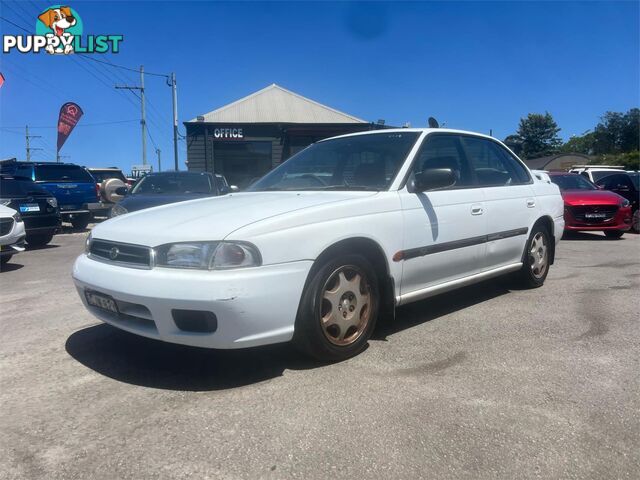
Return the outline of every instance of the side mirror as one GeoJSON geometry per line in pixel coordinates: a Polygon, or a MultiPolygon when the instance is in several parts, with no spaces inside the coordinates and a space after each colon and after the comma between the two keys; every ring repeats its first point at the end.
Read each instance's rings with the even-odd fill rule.
{"type": "Polygon", "coordinates": [[[229,187],[231,192],[236,192],[240,191],[239,187],[236,186],[236,185],[232,185],[229,187]]]}
{"type": "Polygon", "coordinates": [[[115,194],[123,197],[127,195],[128,193],[128,189],[126,186],[122,186],[115,189],[115,194]]]}
{"type": "Polygon", "coordinates": [[[456,181],[456,177],[451,168],[435,168],[433,169],[426,169],[421,172],[415,174],[410,190],[415,193],[438,189],[446,188],[455,185],[456,181]]]}

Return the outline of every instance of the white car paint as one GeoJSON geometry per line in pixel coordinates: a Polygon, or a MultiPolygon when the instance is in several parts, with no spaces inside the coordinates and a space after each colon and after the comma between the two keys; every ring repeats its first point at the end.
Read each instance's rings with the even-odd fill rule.
{"type": "Polygon", "coordinates": [[[24,251],[25,231],[24,223],[17,214],[17,211],[3,205],[0,205],[0,221],[5,222],[11,222],[11,229],[4,235],[0,236],[0,254],[3,256],[10,256],[24,251]],[[18,221],[15,220],[17,215],[18,221]]]}
{"type": "MultiPolygon", "coordinates": [[[[408,192],[405,182],[415,156],[423,142],[433,133],[466,134],[470,133],[446,129],[401,129],[420,133],[419,137],[387,191],[294,191],[248,192],[195,200],[157,207],[113,218],[95,227],[92,233],[93,239],[152,247],[174,242],[199,241],[247,241],[257,247],[262,257],[262,266],[227,270],[199,271],[159,267],[140,269],[98,261],[85,254],[79,256],[73,267],[73,277],[82,300],[92,313],[103,321],[137,334],[176,343],[214,348],[235,348],[289,341],[292,337],[300,299],[311,267],[324,250],[343,240],[363,237],[376,243],[382,253],[394,286],[393,301],[398,305],[430,296],[439,292],[519,269],[528,234],[535,222],[544,217],[551,222],[556,243],[560,240],[564,227],[562,198],[556,185],[535,177],[526,185],[430,191],[417,194],[408,192]],[[213,333],[186,332],[178,329],[172,318],[171,309],[194,309],[214,312],[218,318],[218,329],[213,333]],[[406,260],[398,259],[399,253],[422,248],[437,248],[443,244],[488,235],[487,240],[472,246],[443,251],[406,260]],[[88,289],[114,297],[122,315],[118,317],[88,305],[84,293],[88,289]],[[491,238],[490,233],[518,230],[525,232],[505,238],[491,238]],[[145,322],[132,321],[127,315],[145,322]]],[[[395,132],[385,130],[351,135],[371,135],[395,132]]],[[[471,134],[495,142],[491,137],[471,134]]]]}

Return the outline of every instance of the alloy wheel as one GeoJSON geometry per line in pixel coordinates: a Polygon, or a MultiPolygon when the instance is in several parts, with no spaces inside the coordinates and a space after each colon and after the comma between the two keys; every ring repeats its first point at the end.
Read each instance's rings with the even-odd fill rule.
{"type": "Polygon", "coordinates": [[[323,332],[325,336],[332,344],[340,346],[347,346],[357,341],[366,329],[372,314],[371,308],[372,296],[369,280],[364,272],[354,265],[347,265],[336,269],[329,277],[322,290],[322,299],[320,303],[320,319],[323,332]]]}
{"type": "Polygon", "coordinates": [[[542,232],[537,232],[532,241],[529,252],[529,262],[532,273],[535,278],[539,279],[543,277],[548,266],[548,249],[546,237],[542,232]]]}

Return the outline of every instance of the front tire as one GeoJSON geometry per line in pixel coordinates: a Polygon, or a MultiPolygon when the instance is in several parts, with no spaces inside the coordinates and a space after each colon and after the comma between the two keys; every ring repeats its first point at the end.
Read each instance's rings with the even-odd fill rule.
{"type": "Polygon", "coordinates": [[[365,257],[358,255],[342,255],[337,258],[328,260],[314,273],[303,294],[298,313],[293,340],[296,347],[305,353],[321,361],[340,361],[358,354],[366,345],[375,327],[380,303],[378,280],[374,270],[370,263],[365,257]]]}
{"type": "Polygon", "coordinates": [[[632,220],[632,228],[635,233],[640,233],[640,208],[633,213],[632,220]]]}
{"type": "Polygon", "coordinates": [[[79,216],[71,218],[70,222],[75,229],[82,230],[86,229],[89,223],[91,218],[91,214],[84,214],[79,216]]]}
{"type": "Polygon", "coordinates": [[[31,247],[41,247],[46,245],[51,242],[53,238],[53,234],[48,234],[46,235],[37,235],[27,236],[26,239],[27,244],[31,247]]]}
{"type": "Polygon", "coordinates": [[[517,278],[520,284],[526,288],[537,288],[543,285],[548,274],[550,263],[551,242],[552,238],[547,228],[541,224],[537,224],[533,228],[525,248],[523,265],[521,269],[517,274],[517,278]]]}
{"type": "Polygon", "coordinates": [[[624,231],[618,230],[605,230],[604,232],[606,237],[612,239],[618,239],[622,237],[624,233],[624,231]]]}

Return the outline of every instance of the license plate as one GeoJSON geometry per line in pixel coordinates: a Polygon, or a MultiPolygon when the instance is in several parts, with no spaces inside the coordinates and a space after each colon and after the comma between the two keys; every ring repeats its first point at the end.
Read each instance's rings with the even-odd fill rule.
{"type": "Polygon", "coordinates": [[[586,213],[585,216],[585,218],[596,218],[594,219],[601,218],[606,218],[607,214],[605,213],[586,213]]]}
{"type": "Polygon", "coordinates": [[[88,304],[107,311],[118,314],[119,312],[115,300],[110,296],[91,291],[85,290],[85,296],[88,304]]]}
{"type": "Polygon", "coordinates": [[[21,213],[32,212],[39,212],[40,208],[38,204],[22,204],[18,207],[21,213]]]}

